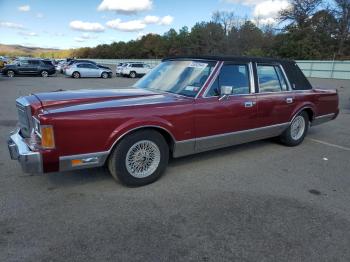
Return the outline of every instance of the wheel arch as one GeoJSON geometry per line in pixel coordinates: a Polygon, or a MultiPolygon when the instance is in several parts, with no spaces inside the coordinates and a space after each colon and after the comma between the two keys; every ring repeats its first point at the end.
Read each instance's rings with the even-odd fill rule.
{"type": "Polygon", "coordinates": [[[304,111],[308,114],[309,118],[309,120],[311,123],[314,119],[315,115],[315,111],[312,105],[305,105],[300,108],[296,110],[295,111],[293,114],[291,119],[290,122],[292,122],[297,115],[304,111]]]}
{"type": "Polygon", "coordinates": [[[170,152],[173,152],[176,141],[176,140],[174,136],[168,129],[163,126],[159,125],[140,125],[119,133],[113,141],[112,139],[113,142],[109,148],[109,153],[113,152],[112,151],[119,142],[126,137],[136,132],[138,132],[144,130],[153,130],[158,132],[163,136],[167,143],[169,147],[170,152]]]}

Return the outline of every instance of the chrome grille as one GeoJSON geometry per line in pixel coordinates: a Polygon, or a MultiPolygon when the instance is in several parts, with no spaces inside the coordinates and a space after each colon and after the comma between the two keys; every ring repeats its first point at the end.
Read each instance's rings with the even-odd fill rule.
{"type": "Polygon", "coordinates": [[[32,126],[31,121],[31,112],[30,105],[25,98],[20,98],[16,100],[16,105],[18,114],[19,126],[21,130],[21,132],[23,136],[28,137],[30,136],[31,126],[32,126]]]}

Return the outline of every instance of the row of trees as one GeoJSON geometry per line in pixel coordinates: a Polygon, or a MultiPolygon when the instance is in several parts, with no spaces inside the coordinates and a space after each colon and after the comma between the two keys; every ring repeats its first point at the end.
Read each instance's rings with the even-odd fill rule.
{"type": "Polygon", "coordinates": [[[214,12],[211,21],[198,23],[189,30],[186,26],[177,31],[172,29],[163,35],[149,34],[137,40],[126,42],[115,42],[111,44],[99,45],[93,48],[83,48],[61,51],[54,54],[39,54],[42,56],[65,57],[69,56],[83,58],[103,58],[107,59],[120,58],[159,58],[177,55],[245,55],[279,57],[298,59],[350,59],[350,0],[334,0],[330,6],[328,0],[291,0],[290,8],[280,11],[277,26],[259,24],[259,18],[253,21],[246,19],[241,19],[232,12],[214,12]]]}

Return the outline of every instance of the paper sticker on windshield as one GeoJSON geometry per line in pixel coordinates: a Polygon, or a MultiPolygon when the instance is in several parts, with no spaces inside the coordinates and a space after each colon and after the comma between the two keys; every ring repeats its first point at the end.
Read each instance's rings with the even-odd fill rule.
{"type": "Polygon", "coordinates": [[[196,91],[194,92],[198,91],[199,88],[195,86],[186,86],[185,89],[187,91],[196,91]]]}
{"type": "Polygon", "coordinates": [[[199,68],[203,68],[207,67],[208,64],[207,63],[197,62],[191,62],[191,64],[187,67],[199,68]]]}

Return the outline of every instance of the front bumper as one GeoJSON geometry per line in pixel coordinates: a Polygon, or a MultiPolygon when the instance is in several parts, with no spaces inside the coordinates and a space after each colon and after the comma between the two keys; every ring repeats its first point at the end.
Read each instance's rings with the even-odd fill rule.
{"type": "Polygon", "coordinates": [[[20,134],[19,128],[11,133],[8,142],[8,147],[10,156],[12,160],[18,160],[21,165],[23,172],[28,173],[43,173],[42,155],[38,152],[31,151],[20,134]]]}

